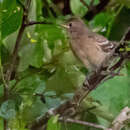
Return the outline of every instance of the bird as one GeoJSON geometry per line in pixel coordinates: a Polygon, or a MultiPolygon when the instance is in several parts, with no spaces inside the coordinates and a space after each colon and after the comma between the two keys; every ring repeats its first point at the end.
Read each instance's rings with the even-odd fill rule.
{"type": "Polygon", "coordinates": [[[113,53],[114,55],[115,50],[118,46],[117,42],[111,41],[110,41],[106,38],[103,36],[92,31],[86,25],[82,19],[78,18],[70,18],[65,24],[61,24],[61,26],[65,28],[67,30],[69,38],[70,38],[70,45],[72,50],[74,54],[75,55],[76,55],[89,71],[92,71],[97,72],[102,68],[106,68],[109,64],[109,63],[112,59],[113,53]]]}

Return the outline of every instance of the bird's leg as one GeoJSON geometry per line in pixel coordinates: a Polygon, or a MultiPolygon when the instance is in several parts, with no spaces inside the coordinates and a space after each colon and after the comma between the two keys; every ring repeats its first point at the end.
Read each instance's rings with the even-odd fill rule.
{"type": "MultiPolygon", "coordinates": [[[[109,62],[109,66],[105,65],[107,66],[102,66],[101,71],[102,69],[101,73],[102,75],[109,76],[109,75],[113,76],[117,75],[117,72],[112,71],[111,68],[113,65],[114,64],[117,62],[117,59],[113,60],[112,58],[112,62],[109,62]]],[[[118,74],[119,76],[119,73],[118,74]]]]}
{"type": "Polygon", "coordinates": [[[108,75],[112,74],[112,72],[108,70],[104,70],[106,71],[102,70],[101,73],[101,75],[108,75]]]}
{"type": "Polygon", "coordinates": [[[87,89],[92,90],[91,84],[89,82],[90,77],[96,76],[98,73],[98,71],[93,71],[87,75],[85,80],[83,84],[83,87],[87,89]]]}
{"type": "Polygon", "coordinates": [[[107,69],[106,73],[103,73],[109,77],[107,77],[101,82],[103,83],[107,80],[111,79],[115,76],[123,76],[123,74],[120,74],[120,72],[122,68],[122,65],[117,71],[117,72],[112,71],[109,69],[107,69]]]}
{"type": "Polygon", "coordinates": [[[120,74],[121,69],[123,68],[123,63],[119,68],[118,70],[114,71],[111,69],[112,65],[110,65],[110,66],[105,68],[105,70],[102,70],[101,74],[104,75],[108,76],[109,75],[115,77],[113,76],[119,75],[117,76],[122,76],[122,74],[120,74]]]}
{"type": "Polygon", "coordinates": [[[89,83],[89,75],[87,75],[85,81],[83,83],[83,87],[89,89],[90,84],[89,83]]]}

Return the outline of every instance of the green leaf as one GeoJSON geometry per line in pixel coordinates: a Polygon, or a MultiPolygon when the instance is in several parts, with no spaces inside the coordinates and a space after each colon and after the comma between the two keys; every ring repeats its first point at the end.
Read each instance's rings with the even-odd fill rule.
{"type": "Polygon", "coordinates": [[[88,9],[79,1],[81,0],[71,0],[70,3],[71,11],[72,11],[74,15],[81,16],[81,17],[84,16],[88,9]]]}
{"type": "Polygon", "coordinates": [[[101,1],[97,0],[94,0],[94,5],[100,4],[98,3],[101,1]]]}
{"type": "Polygon", "coordinates": [[[13,118],[16,114],[15,108],[15,104],[13,100],[6,100],[8,101],[3,102],[0,108],[0,115],[2,118],[9,119],[13,118]]]}
{"type": "Polygon", "coordinates": [[[36,6],[37,2],[34,0],[32,0],[31,3],[29,11],[29,16],[27,17],[31,20],[29,21],[36,21],[36,6]]]}
{"type": "Polygon", "coordinates": [[[3,119],[0,119],[0,129],[3,130],[4,128],[4,126],[3,119]]]}
{"type": "Polygon", "coordinates": [[[23,119],[30,122],[30,120],[34,120],[40,117],[41,116],[43,116],[48,110],[47,106],[45,106],[47,105],[42,102],[41,101],[39,97],[35,97],[35,101],[34,99],[31,105],[26,104],[28,105],[24,106],[24,109],[22,115],[23,119]]]}
{"type": "Polygon", "coordinates": [[[128,0],[117,0],[117,2],[118,2],[123,5],[124,5],[128,8],[130,8],[130,1],[128,0]]]}
{"type": "Polygon", "coordinates": [[[48,45],[48,44],[47,40],[44,40],[43,43],[44,55],[43,60],[46,64],[46,62],[49,63],[50,62],[52,57],[51,50],[48,45]]]}
{"type": "Polygon", "coordinates": [[[81,85],[85,77],[85,75],[80,71],[80,67],[82,67],[82,65],[76,60],[71,51],[67,51],[69,52],[66,52],[62,55],[60,57],[58,62],[57,67],[55,74],[51,76],[51,77],[47,82],[47,89],[50,90],[54,91],[55,90],[57,94],[70,93],[74,91],[75,89],[81,85]]]}
{"type": "Polygon", "coordinates": [[[18,111],[20,110],[21,102],[22,104],[23,99],[21,95],[17,94],[14,92],[11,93],[11,98],[9,98],[15,102],[15,110],[18,111]]]}
{"type": "Polygon", "coordinates": [[[32,75],[34,76],[27,77],[20,81],[16,86],[17,91],[19,92],[23,92],[32,94],[36,92],[36,91],[39,92],[38,88],[43,91],[45,88],[45,81],[40,79],[41,78],[37,75],[32,75]]]}
{"type": "Polygon", "coordinates": [[[54,24],[42,24],[44,25],[39,25],[37,31],[38,34],[39,32],[39,37],[43,40],[45,40],[46,39],[50,47],[51,46],[55,46],[53,44],[55,43],[53,42],[60,39],[64,39],[65,37],[63,30],[64,29],[62,29],[58,26],[56,24],[52,25],[54,24]]]}
{"type": "Polygon", "coordinates": [[[35,49],[33,50],[33,54],[31,55],[32,59],[31,57],[31,63],[29,64],[37,68],[41,67],[43,63],[43,54],[44,56],[43,43],[41,42],[35,44],[35,49]]]}
{"type": "Polygon", "coordinates": [[[130,26],[130,9],[128,9],[124,7],[123,9],[122,7],[122,9],[118,15],[117,17],[116,15],[116,18],[112,26],[109,38],[111,40],[119,41],[122,37],[127,28],[130,26]]]}
{"type": "Polygon", "coordinates": [[[129,81],[129,76],[127,76],[127,74],[126,69],[123,69],[120,73],[124,75],[125,76],[117,76],[114,78],[105,82],[105,83],[99,86],[96,90],[91,93],[91,95],[95,100],[99,100],[104,107],[105,105],[105,109],[106,107],[111,114],[112,112],[114,116],[120,112],[122,108],[123,109],[126,106],[130,106],[130,98],[129,100],[130,95],[129,90],[130,92],[129,81]]]}
{"type": "Polygon", "coordinates": [[[45,82],[41,82],[41,84],[40,82],[36,89],[34,93],[40,94],[44,92],[45,90],[45,85],[46,87],[45,82]]]}
{"type": "Polygon", "coordinates": [[[47,96],[56,96],[56,93],[53,91],[47,91],[47,93],[46,91],[44,95],[47,96]]]}
{"type": "Polygon", "coordinates": [[[108,26],[109,21],[110,23],[113,17],[112,14],[110,14],[106,12],[104,14],[103,12],[98,14],[97,14],[91,22],[94,27],[98,26],[105,27],[107,24],[108,26]]]}
{"type": "Polygon", "coordinates": [[[45,97],[47,107],[50,108],[54,108],[58,107],[61,103],[61,102],[60,98],[55,98],[45,97]]]}
{"type": "Polygon", "coordinates": [[[74,94],[75,93],[65,93],[63,96],[63,97],[69,99],[67,98],[72,99],[74,95],[74,94]]]}
{"type": "Polygon", "coordinates": [[[19,71],[23,71],[28,68],[29,65],[31,65],[37,68],[41,67],[43,63],[43,57],[44,53],[43,44],[42,42],[38,42],[36,43],[28,44],[24,46],[21,50],[19,54],[21,61],[20,59],[19,71]]]}
{"type": "Polygon", "coordinates": [[[52,116],[49,120],[47,126],[47,130],[60,130],[60,123],[58,123],[58,115],[54,116],[52,116]]]}
{"type": "Polygon", "coordinates": [[[28,68],[28,67],[31,63],[31,60],[34,58],[32,56],[35,49],[35,46],[37,45],[33,44],[27,44],[26,46],[22,48],[19,54],[20,58],[20,64],[18,69],[20,72],[23,71],[28,68]]]}
{"type": "Polygon", "coordinates": [[[42,15],[42,10],[43,6],[42,5],[42,1],[41,0],[37,0],[36,3],[37,8],[36,6],[36,11],[37,15],[36,13],[37,19],[38,20],[42,19],[43,21],[43,17],[41,17],[42,15]]]}
{"type": "Polygon", "coordinates": [[[0,23],[2,27],[1,29],[2,35],[2,37],[3,39],[10,34],[16,31],[19,27],[21,23],[22,19],[22,9],[16,4],[16,0],[11,1],[9,0],[4,0],[2,4],[3,5],[2,8],[2,23],[0,23]]]}

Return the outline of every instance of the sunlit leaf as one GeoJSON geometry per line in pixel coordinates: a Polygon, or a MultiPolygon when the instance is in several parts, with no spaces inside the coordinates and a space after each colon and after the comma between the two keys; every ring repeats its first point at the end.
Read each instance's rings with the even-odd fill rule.
{"type": "Polygon", "coordinates": [[[2,9],[2,23],[0,23],[2,27],[1,29],[2,31],[2,38],[4,38],[10,34],[16,31],[19,27],[21,23],[22,19],[22,10],[19,5],[16,4],[16,0],[11,1],[9,0],[4,0],[2,6],[3,4],[2,9]]]}

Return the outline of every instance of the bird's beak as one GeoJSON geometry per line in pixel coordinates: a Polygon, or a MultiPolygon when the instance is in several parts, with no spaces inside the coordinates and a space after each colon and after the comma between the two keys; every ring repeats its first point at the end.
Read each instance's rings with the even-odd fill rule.
{"type": "Polygon", "coordinates": [[[68,29],[69,29],[69,26],[65,24],[61,24],[60,26],[65,28],[68,29]]]}

